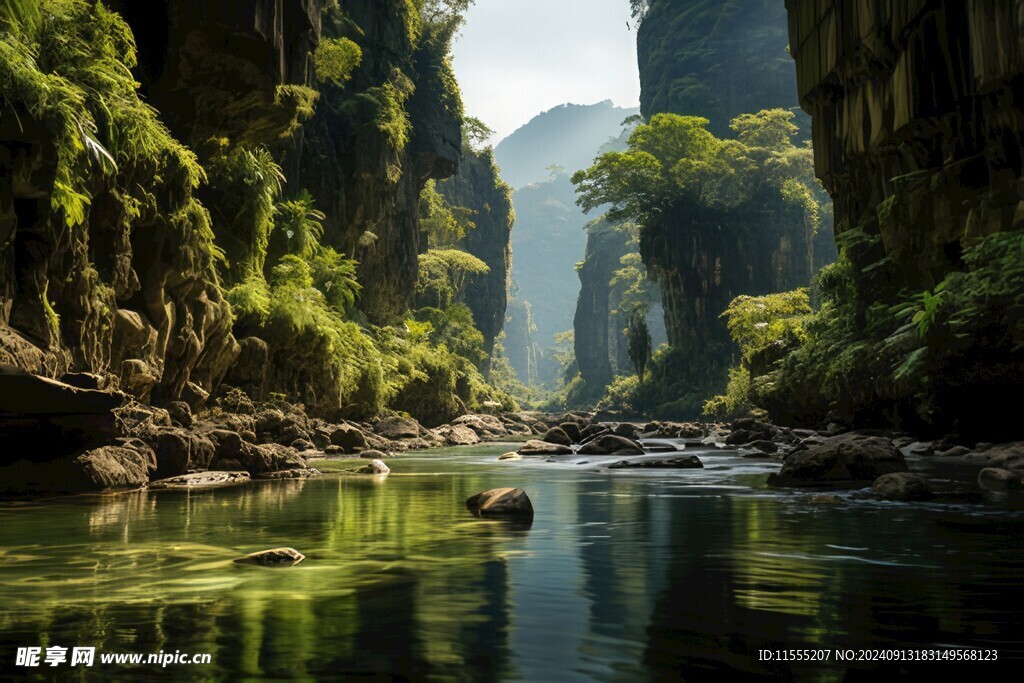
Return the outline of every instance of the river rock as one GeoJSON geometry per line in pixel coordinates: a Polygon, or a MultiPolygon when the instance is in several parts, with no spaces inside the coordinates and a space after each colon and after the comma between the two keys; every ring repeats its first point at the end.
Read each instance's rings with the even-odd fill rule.
{"type": "MultiPolygon", "coordinates": [[[[582,439],[582,431],[580,425],[575,422],[562,422],[558,426],[568,437],[572,443],[579,443],[582,439]]],[[[585,426],[589,427],[590,425],[585,426]]]]}
{"type": "Polygon", "coordinates": [[[1020,473],[1024,471],[1024,442],[1014,442],[1010,443],[998,444],[984,451],[981,456],[987,463],[991,467],[1004,469],[1020,473]]]}
{"type": "Polygon", "coordinates": [[[452,446],[474,445],[480,443],[480,436],[471,428],[463,424],[451,424],[444,425],[433,430],[436,435],[444,440],[445,444],[452,446]]]}
{"type": "Polygon", "coordinates": [[[612,434],[606,434],[595,438],[582,446],[577,452],[582,455],[644,455],[644,449],[636,442],[624,437],[612,434]]]}
{"type": "Polygon", "coordinates": [[[637,439],[638,430],[636,426],[630,423],[620,423],[613,428],[612,433],[618,436],[621,436],[633,440],[637,439]]]}
{"type": "Polygon", "coordinates": [[[498,461],[515,461],[522,460],[522,456],[518,453],[514,452],[510,452],[500,455],[498,461]]]}
{"type": "Polygon", "coordinates": [[[467,499],[466,506],[476,517],[496,516],[533,517],[534,511],[532,504],[524,490],[516,488],[498,488],[479,493],[467,499]]]}
{"type": "Polygon", "coordinates": [[[149,486],[150,490],[190,490],[214,488],[250,482],[251,478],[248,472],[240,471],[209,471],[191,473],[150,482],[149,486]]]}
{"type": "Polygon", "coordinates": [[[874,481],[872,488],[875,495],[883,499],[895,501],[921,501],[931,498],[932,492],[925,478],[921,475],[908,472],[896,472],[882,475],[874,481]]]}
{"type": "Polygon", "coordinates": [[[394,416],[378,421],[374,426],[374,432],[379,435],[391,440],[414,439],[419,437],[422,429],[418,421],[412,418],[394,416]]]}
{"type": "Polygon", "coordinates": [[[140,437],[155,452],[156,468],[154,477],[160,479],[175,476],[191,471],[208,469],[214,458],[216,449],[212,440],[204,436],[179,427],[153,430],[140,437]]]}
{"type": "Polygon", "coordinates": [[[385,463],[378,459],[374,459],[368,464],[363,467],[358,469],[357,472],[361,474],[367,474],[384,475],[389,474],[391,470],[385,463]]]}
{"type": "Polygon", "coordinates": [[[263,566],[293,566],[303,561],[305,557],[303,554],[292,548],[287,547],[277,548],[255,552],[233,561],[237,563],[252,564],[263,566]]]}
{"type": "Polygon", "coordinates": [[[750,447],[765,454],[773,454],[778,453],[779,447],[774,441],[760,440],[759,441],[755,441],[749,444],[750,447]]]}
{"type": "Polygon", "coordinates": [[[529,440],[519,448],[518,454],[526,456],[545,455],[563,455],[572,454],[572,449],[564,445],[554,444],[539,440],[529,440]]]}
{"type": "Polygon", "coordinates": [[[340,446],[346,453],[356,453],[365,449],[367,445],[366,438],[360,430],[350,425],[343,424],[329,434],[330,445],[340,446]]]}
{"type": "Polygon", "coordinates": [[[692,469],[703,468],[703,464],[696,455],[669,458],[636,460],[624,460],[613,463],[608,466],[609,469],[659,468],[664,469],[692,469]]]}
{"type": "MultiPolygon", "coordinates": [[[[548,443],[566,446],[572,445],[573,441],[562,427],[552,427],[542,436],[541,440],[548,443]]],[[[577,432],[579,431],[577,427],[577,432]]]]}
{"type": "Polygon", "coordinates": [[[848,433],[823,439],[821,443],[799,451],[795,450],[786,459],[781,471],[777,474],[769,475],[768,484],[775,486],[799,487],[804,486],[825,486],[852,487],[870,484],[882,475],[897,472],[906,472],[908,468],[903,456],[889,438],[848,433]]]}
{"type": "Polygon", "coordinates": [[[365,459],[383,459],[390,456],[386,452],[374,449],[370,449],[359,452],[358,457],[365,459]]]}
{"type": "Polygon", "coordinates": [[[810,504],[824,504],[829,505],[836,504],[840,504],[844,502],[840,496],[833,494],[817,494],[809,496],[805,501],[810,504]]]}
{"type": "Polygon", "coordinates": [[[104,490],[126,488],[138,488],[148,485],[150,473],[155,469],[155,461],[135,449],[116,446],[104,446],[78,455],[72,462],[80,470],[82,478],[81,487],[87,490],[104,490]]]}
{"type": "Polygon", "coordinates": [[[980,471],[978,478],[978,486],[984,490],[994,492],[1001,492],[1011,490],[1016,490],[1022,488],[1022,477],[1018,474],[1007,469],[989,467],[980,471]]]}
{"type": "Polygon", "coordinates": [[[468,427],[478,434],[481,440],[493,440],[499,437],[508,436],[508,430],[502,420],[493,415],[470,414],[458,417],[451,423],[454,425],[459,425],[468,427]]]}

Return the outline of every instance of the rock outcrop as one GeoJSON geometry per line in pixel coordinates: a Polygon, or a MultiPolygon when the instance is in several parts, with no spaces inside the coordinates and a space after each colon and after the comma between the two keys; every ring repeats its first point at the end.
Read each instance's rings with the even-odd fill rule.
{"type": "Polygon", "coordinates": [[[501,333],[505,323],[512,256],[510,238],[515,217],[512,205],[512,189],[501,178],[491,150],[476,151],[465,146],[457,175],[437,185],[437,189],[450,205],[471,209],[474,228],[468,231],[459,246],[485,263],[490,270],[485,274],[468,276],[462,301],[471,309],[476,326],[484,336],[484,351],[487,356],[480,369],[487,375],[496,339],[501,333]]]}

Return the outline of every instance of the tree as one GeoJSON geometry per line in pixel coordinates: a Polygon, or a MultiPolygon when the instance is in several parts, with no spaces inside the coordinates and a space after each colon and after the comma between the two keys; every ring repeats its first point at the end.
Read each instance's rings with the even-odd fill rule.
{"type": "Polygon", "coordinates": [[[644,378],[646,367],[652,355],[652,340],[646,320],[644,308],[636,308],[631,315],[627,329],[629,358],[640,381],[642,384],[644,378]]]}

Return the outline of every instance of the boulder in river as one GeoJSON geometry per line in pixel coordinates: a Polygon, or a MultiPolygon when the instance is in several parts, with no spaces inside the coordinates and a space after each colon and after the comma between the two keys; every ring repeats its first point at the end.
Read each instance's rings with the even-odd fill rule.
{"type": "Polygon", "coordinates": [[[907,472],[908,468],[903,456],[889,438],[847,433],[837,436],[823,439],[820,443],[801,451],[795,451],[788,456],[780,472],[769,476],[768,483],[774,486],[792,487],[815,486],[856,487],[871,484],[882,475],[897,472],[907,472]]]}
{"type": "Polygon", "coordinates": [[[978,484],[981,489],[993,492],[1000,492],[1020,489],[1022,486],[1022,477],[1017,473],[1006,469],[989,467],[980,471],[978,478],[978,484]]]}
{"type": "Polygon", "coordinates": [[[448,424],[435,429],[434,433],[448,445],[452,446],[473,445],[478,444],[481,440],[477,432],[468,426],[456,424],[448,424]]]}
{"type": "Polygon", "coordinates": [[[358,473],[363,474],[385,475],[390,473],[390,468],[385,463],[378,459],[375,459],[363,467],[357,470],[358,473]]]}
{"type": "Polygon", "coordinates": [[[693,455],[668,458],[649,459],[639,460],[624,460],[613,463],[608,466],[609,469],[627,469],[650,468],[673,469],[694,469],[703,468],[703,464],[697,456],[693,455]]]}
{"type": "Polygon", "coordinates": [[[638,443],[625,437],[612,434],[607,434],[595,438],[581,447],[577,453],[584,455],[644,455],[644,450],[638,443]]]}
{"type": "Polygon", "coordinates": [[[522,455],[563,455],[572,454],[572,449],[567,446],[549,443],[539,440],[530,440],[521,446],[518,452],[522,455]]]}
{"type": "Polygon", "coordinates": [[[255,552],[233,561],[237,563],[248,564],[253,564],[263,566],[293,566],[303,561],[306,556],[291,547],[282,547],[255,552]]]}
{"type": "Polygon", "coordinates": [[[498,460],[503,461],[513,461],[522,460],[522,456],[518,453],[514,452],[509,452],[499,456],[498,460]]]}
{"type": "Polygon", "coordinates": [[[908,472],[896,472],[883,475],[876,479],[872,486],[873,492],[882,499],[896,501],[919,501],[931,498],[932,492],[925,478],[921,475],[908,472]]]}
{"type": "MultiPolygon", "coordinates": [[[[573,441],[563,428],[558,426],[550,428],[542,437],[541,440],[548,443],[566,446],[572,445],[573,441]]],[[[576,431],[579,432],[578,426],[576,431]]]]}
{"type": "Polygon", "coordinates": [[[534,511],[532,504],[524,490],[517,488],[498,488],[479,493],[467,499],[466,506],[474,515],[479,517],[494,516],[533,517],[534,511]]]}
{"type": "MultiPolygon", "coordinates": [[[[568,437],[572,443],[577,443],[581,441],[583,437],[580,425],[575,422],[569,421],[558,424],[558,426],[568,437]]],[[[590,424],[586,427],[589,428],[590,424]]]]}

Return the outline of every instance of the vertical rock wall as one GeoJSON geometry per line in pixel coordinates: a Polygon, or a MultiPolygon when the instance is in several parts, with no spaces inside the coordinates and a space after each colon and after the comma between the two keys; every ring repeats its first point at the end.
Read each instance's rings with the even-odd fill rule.
{"type": "Polygon", "coordinates": [[[491,269],[485,275],[470,275],[465,285],[464,302],[472,311],[475,324],[485,338],[484,349],[488,357],[483,369],[486,376],[496,339],[504,327],[512,256],[510,238],[515,217],[511,201],[512,189],[501,179],[490,148],[479,152],[465,148],[457,176],[437,185],[438,190],[452,206],[468,208],[474,212],[470,218],[476,226],[468,233],[459,246],[483,261],[491,269]]]}
{"type": "Polygon", "coordinates": [[[834,199],[837,237],[850,243],[847,251],[858,272],[875,263],[884,276],[859,279],[858,287],[866,300],[889,299],[903,287],[920,290],[934,286],[948,272],[962,267],[960,256],[968,242],[997,231],[1020,228],[1024,220],[1022,150],[1024,146],[1024,7],[1015,0],[864,0],[856,3],[825,0],[787,0],[792,54],[796,61],[801,104],[812,115],[816,173],[834,199]]]}

